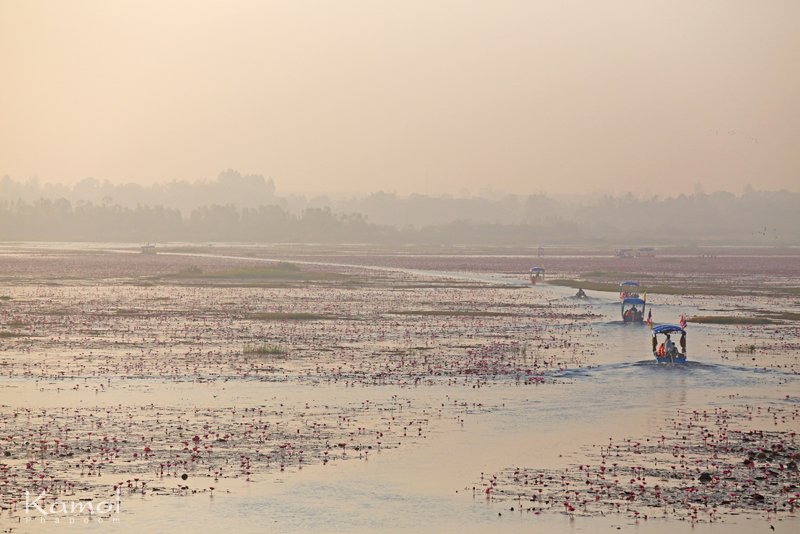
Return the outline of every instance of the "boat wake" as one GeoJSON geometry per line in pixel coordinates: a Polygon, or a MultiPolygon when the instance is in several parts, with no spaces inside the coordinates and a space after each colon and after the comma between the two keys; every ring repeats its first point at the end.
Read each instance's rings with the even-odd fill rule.
{"type": "Polygon", "coordinates": [[[766,370],[691,360],[680,364],[660,364],[653,359],[625,362],[606,364],[561,370],[552,374],[553,378],[579,381],[588,379],[606,383],[622,382],[647,384],[651,387],[652,378],[663,378],[670,382],[673,377],[685,377],[687,386],[706,388],[741,386],[763,384],[765,380],[796,380],[798,377],[792,373],[779,370],[766,370]]]}

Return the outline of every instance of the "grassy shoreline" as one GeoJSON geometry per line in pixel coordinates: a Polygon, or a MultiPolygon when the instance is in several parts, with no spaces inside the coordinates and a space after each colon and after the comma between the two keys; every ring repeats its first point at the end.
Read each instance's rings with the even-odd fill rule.
{"type": "MultiPolygon", "coordinates": [[[[795,296],[800,295],[800,287],[781,287],[767,286],[761,287],[757,290],[749,287],[739,288],[733,288],[729,286],[693,286],[681,287],[663,284],[643,284],[642,291],[646,291],[651,294],[674,295],[678,296],[687,295],[718,296],[743,296],[752,295],[795,296]]],[[[548,284],[565,287],[570,287],[575,289],[582,288],[586,290],[619,293],[619,282],[602,282],[587,280],[563,279],[546,280],[548,284]]]]}

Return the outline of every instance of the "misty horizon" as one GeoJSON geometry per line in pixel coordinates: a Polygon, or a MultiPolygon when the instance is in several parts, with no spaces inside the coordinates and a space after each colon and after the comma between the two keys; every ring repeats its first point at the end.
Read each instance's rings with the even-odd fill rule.
{"type": "Polygon", "coordinates": [[[492,244],[570,243],[643,244],[737,244],[782,246],[800,244],[800,193],[781,191],[758,191],[748,186],[739,196],[728,192],[705,193],[700,186],[688,194],[643,198],[632,195],[585,195],[562,198],[548,195],[500,195],[492,198],[393,194],[380,192],[348,197],[281,195],[274,180],[227,169],[214,180],[176,181],[144,187],[137,184],[116,185],[89,178],[71,187],[50,187],[34,181],[18,182],[8,177],[0,178],[0,240],[48,240],[239,241],[272,242],[492,244]]]}
{"type": "Polygon", "coordinates": [[[0,101],[0,174],[23,178],[38,176],[58,184],[75,184],[85,176],[146,185],[164,181],[197,179],[210,169],[239,168],[276,176],[285,192],[365,193],[380,190],[434,195],[493,189],[518,194],[580,194],[588,192],[659,194],[664,191],[691,191],[698,182],[707,190],[742,190],[748,183],[767,190],[799,190],[800,154],[795,147],[800,134],[800,72],[796,67],[800,5],[796,2],[584,2],[579,8],[559,2],[296,2],[237,2],[232,6],[211,2],[107,2],[86,0],[57,6],[49,3],[9,2],[0,3],[0,70],[4,79],[0,101]]]}
{"type": "Polygon", "coordinates": [[[491,243],[566,242],[673,242],[791,245],[800,243],[800,120],[800,72],[797,68],[799,3],[777,0],[760,6],[744,0],[698,2],[582,2],[579,8],[563,2],[508,0],[491,4],[475,0],[453,1],[234,2],[113,2],[82,0],[65,4],[6,2],[0,4],[0,116],[0,239],[206,239],[270,241],[491,243]]]}
{"type": "Polygon", "coordinates": [[[754,192],[770,193],[783,191],[797,194],[800,189],[789,188],[760,188],[748,182],[737,188],[707,190],[701,182],[694,183],[692,187],[684,191],[667,188],[660,192],[647,193],[634,191],[617,191],[589,190],[578,193],[565,193],[549,192],[544,190],[521,193],[489,187],[474,191],[468,188],[438,193],[426,193],[419,191],[402,192],[395,189],[385,188],[362,191],[312,190],[304,191],[283,188],[281,181],[268,174],[243,172],[229,167],[212,177],[205,175],[195,178],[158,180],[151,183],[142,183],[134,181],[116,181],[101,177],[87,176],[71,182],[59,183],[37,176],[22,178],[5,175],[0,176],[0,199],[11,200],[16,193],[21,198],[31,200],[37,198],[67,198],[71,200],[90,200],[82,195],[90,191],[112,191],[123,192],[131,189],[154,192],[166,188],[180,186],[198,187],[221,185],[226,176],[249,180],[254,187],[269,189],[274,197],[303,199],[310,201],[321,198],[335,200],[357,199],[377,195],[387,195],[403,198],[421,197],[466,199],[477,198],[492,200],[499,200],[505,197],[519,197],[540,196],[567,201],[580,201],[600,196],[614,198],[631,197],[637,200],[666,199],[695,195],[731,194],[738,196],[754,192]]]}

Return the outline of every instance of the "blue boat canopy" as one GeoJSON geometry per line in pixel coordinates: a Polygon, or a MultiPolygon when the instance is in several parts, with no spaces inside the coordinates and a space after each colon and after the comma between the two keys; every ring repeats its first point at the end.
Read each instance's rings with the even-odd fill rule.
{"type": "Polygon", "coordinates": [[[626,286],[630,286],[639,287],[640,285],[641,284],[637,281],[624,281],[620,283],[620,287],[626,286]]]}
{"type": "Polygon", "coordinates": [[[660,325],[653,328],[653,334],[668,334],[678,332],[685,335],[685,330],[680,327],[681,326],[675,325],[670,325],[666,324],[664,325],[660,325]]]}
{"type": "Polygon", "coordinates": [[[623,306],[628,305],[644,305],[645,303],[644,299],[638,298],[626,298],[622,301],[623,306]]]}
{"type": "Polygon", "coordinates": [[[530,269],[531,274],[532,273],[537,272],[543,272],[546,270],[542,267],[534,267],[530,269]]]}

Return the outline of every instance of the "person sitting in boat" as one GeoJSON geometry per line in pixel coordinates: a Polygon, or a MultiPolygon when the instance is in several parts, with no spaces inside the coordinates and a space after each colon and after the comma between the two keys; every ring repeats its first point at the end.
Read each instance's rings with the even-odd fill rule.
{"type": "Polygon", "coordinates": [[[579,288],[577,294],[576,292],[576,297],[579,298],[586,298],[586,294],[582,288],[579,288]]]}
{"type": "Polygon", "coordinates": [[[671,339],[669,335],[666,336],[665,346],[666,354],[669,356],[673,356],[677,354],[677,349],[674,343],[671,339]]]}
{"type": "Polygon", "coordinates": [[[658,348],[657,352],[657,356],[662,358],[666,356],[666,354],[665,343],[661,343],[658,348]]]}
{"type": "Polygon", "coordinates": [[[633,310],[629,309],[624,312],[624,317],[626,321],[629,321],[631,319],[632,311],[633,310]]]}

